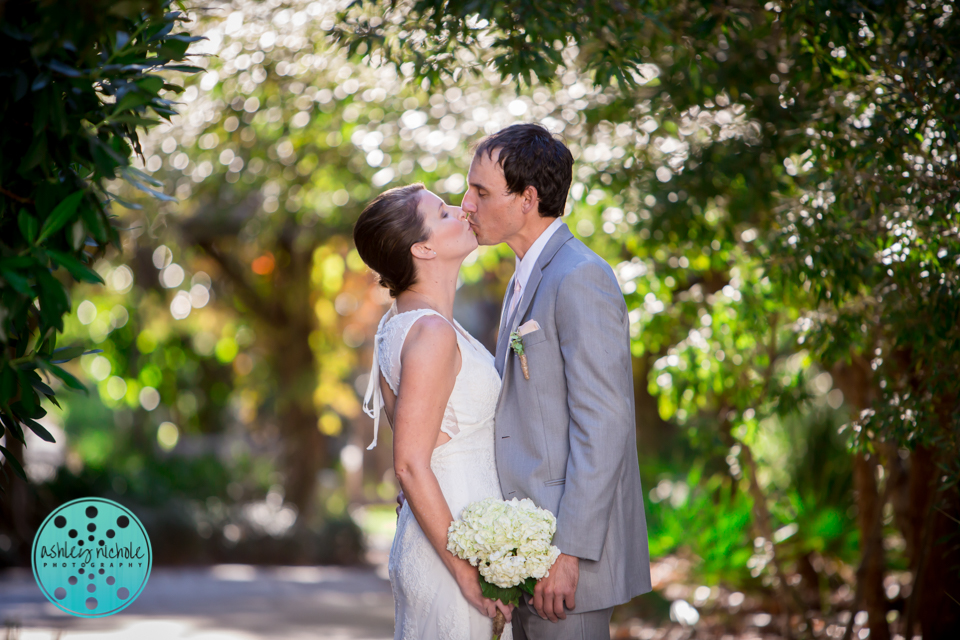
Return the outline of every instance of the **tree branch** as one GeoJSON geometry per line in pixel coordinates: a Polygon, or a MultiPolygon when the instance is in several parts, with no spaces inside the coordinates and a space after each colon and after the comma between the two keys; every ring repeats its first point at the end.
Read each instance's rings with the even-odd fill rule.
{"type": "Polygon", "coordinates": [[[255,290],[244,274],[242,267],[228,256],[224,254],[209,240],[201,240],[196,244],[217,262],[223,272],[230,280],[236,288],[237,295],[245,302],[252,312],[268,322],[273,323],[285,324],[290,321],[283,309],[277,302],[266,299],[255,290]]]}
{"type": "Polygon", "coordinates": [[[0,187],[0,193],[14,200],[23,204],[31,204],[34,202],[32,199],[19,196],[13,193],[2,187],[0,187]]]}

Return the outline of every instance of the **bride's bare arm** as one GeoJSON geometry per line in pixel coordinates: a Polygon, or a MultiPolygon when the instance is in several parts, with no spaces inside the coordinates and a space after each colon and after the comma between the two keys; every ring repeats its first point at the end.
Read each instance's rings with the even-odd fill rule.
{"type": "Polygon", "coordinates": [[[479,585],[477,569],[447,550],[447,532],[453,518],[436,477],[430,467],[430,460],[438,439],[445,408],[452,392],[461,363],[455,331],[449,323],[437,316],[426,316],[415,323],[406,338],[401,353],[401,378],[394,413],[394,468],[405,498],[424,533],[456,580],[468,602],[486,615],[493,617],[496,611],[494,602],[482,596],[479,585]]]}

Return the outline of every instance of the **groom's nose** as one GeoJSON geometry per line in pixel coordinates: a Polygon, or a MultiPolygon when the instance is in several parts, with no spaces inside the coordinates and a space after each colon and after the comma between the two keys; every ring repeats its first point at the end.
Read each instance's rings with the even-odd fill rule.
{"type": "Polygon", "coordinates": [[[474,201],[471,189],[468,189],[467,193],[465,194],[463,199],[461,205],[462,210],[469,216],[477,211],[476,203],[474,201]]]}

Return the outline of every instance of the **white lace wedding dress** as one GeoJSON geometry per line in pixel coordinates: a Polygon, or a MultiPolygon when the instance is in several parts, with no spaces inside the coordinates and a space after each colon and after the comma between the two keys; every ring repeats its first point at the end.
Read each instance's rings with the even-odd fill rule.
{"type": "MultiPolygon", "coordinates": [[[[452,439],[435,448],[431,460],[431,465],[454,519],[471,502],[491,497],[502,498],[495,462],[494,419],[501,383],[492,354],[455,322],[462,364],[444,414],[440,429],[452,439]]],[[[406,503],[401,510],[389,561],[389,574],[395,601],[395,640],[489,640],[492,634],[492,619],[483,615],[465,600],[456,582],[429,541],[406,503]]],[[[369,449],[376,445],[382,399],[379,386],[380,369],[394,393],[398,391],[401,374],[400,355],[405,338],[415,322],[426,315],[441,315],[428,309],[398,313],[395,304],[382,319],[376,336],[373,367],[363,407],[375,420],[374,440],[369,449]]],[[[512,640],[512,629],[509,623],[500,638],[512,640]]]]}

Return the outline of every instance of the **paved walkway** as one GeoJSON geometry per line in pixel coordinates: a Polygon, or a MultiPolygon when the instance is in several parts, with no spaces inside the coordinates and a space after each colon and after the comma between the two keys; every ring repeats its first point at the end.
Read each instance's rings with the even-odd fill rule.
{"type": "Polygon", "coordinates": [[[246,565],[219,565],[199,568],[154,568],[144,591],[135,602],[118,614],[100,619],[83,619],[63,613],[44,598],[29,571],[17,569],[0,573],[0,637],[12,640],[234,640],[275,639],[385,640],[393,637],[393,602],[388,583],[373,570],[335,567],[262,567],[246,565]]]}

